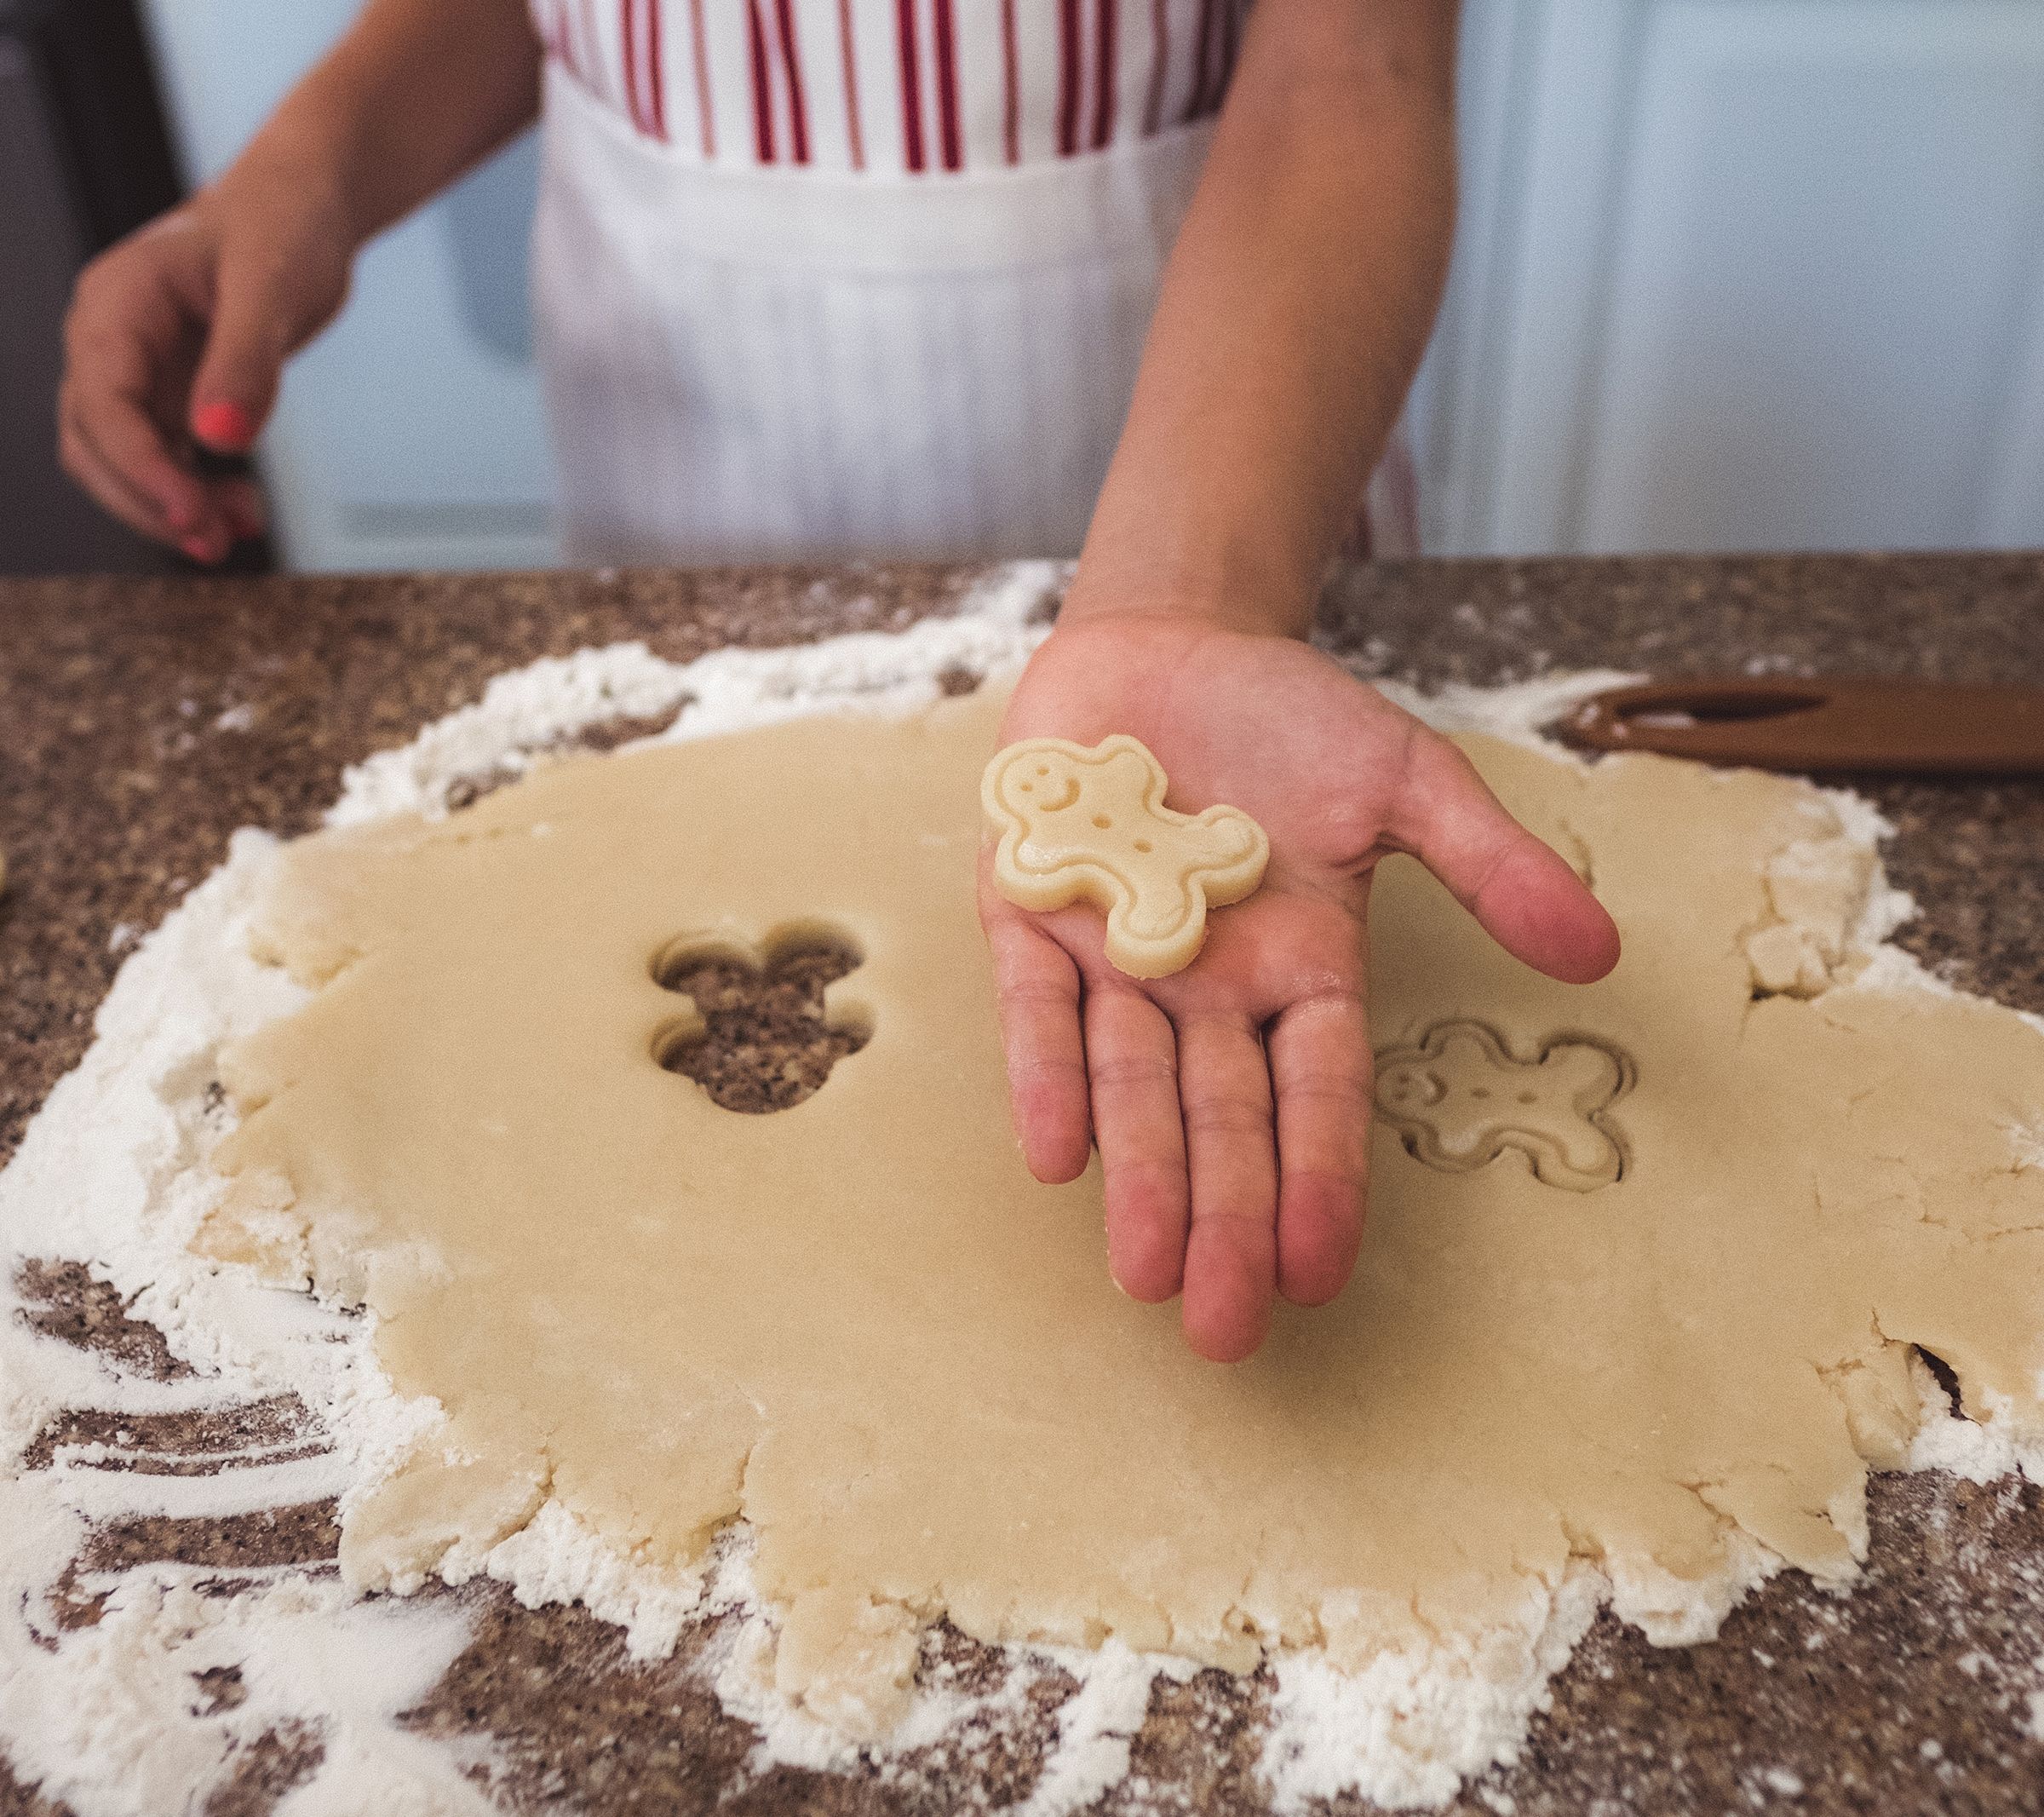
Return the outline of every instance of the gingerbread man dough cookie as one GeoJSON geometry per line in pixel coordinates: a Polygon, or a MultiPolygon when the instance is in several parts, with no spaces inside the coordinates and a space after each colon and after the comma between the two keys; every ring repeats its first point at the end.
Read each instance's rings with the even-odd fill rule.
{"type": "Polygon", "coordinates": [[[996,754],[982,775],[982,807],[1000,838],[993,867],[996,886],[1004,898],[1031,911],[1050,911],[1084,899],[1107,912],[1106,957],[1117,969],[1140,979],[1163,977],[1189,965],[1204,941],[1208,908],[1238,902],[1259,887],[1268,860],[1268,840],[1260,825],[1239,808],[1217,805],[1190,815],[1163,807],[1167,775],[1156,757],[1135,738],[1119,733],[1090,748],[1061,739],[1038,739],[1013,745],[996,754]]]}
{"type": "Polygon", "coordinates": [[[1389,1048],[1377,1055],[1376,1105],[1416,1159],[1446,1171],[1467,1171],[1485,1166],[1509,1147],[1526,1154],[1538,1179],[1547,1184],[1582,1193],[1613,1183],[1621,1176],[1626,1159],[1622,1141],[1606,1113],[1633,1082],[1632,1065],[1621,1055],[1588,1040],[1564,1038],[1553,1041],[1532,1061],[1518,1060],[1496,1032],[1482,1023],[1455,1020],[1434,1026],[1418,1045],[1389,1048]]]}

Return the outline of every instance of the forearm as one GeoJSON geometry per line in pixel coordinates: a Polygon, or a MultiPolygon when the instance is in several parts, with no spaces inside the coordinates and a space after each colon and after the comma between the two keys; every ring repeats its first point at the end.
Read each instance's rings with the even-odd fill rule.
{"type": "Polygon", "coordinates": [[[538,107],[540,51],[520,0],[370,0],[346,35],[290,93],[220,182],[223,192],[241,182],[286,181],[301,187],[309,205],[330,211],[339,229],[357,246],[407,213],[530,123],[538,107]]]}
{"type": "Polygon", "coordinates": [[[1207,614],[1237,627],[1304,633],[1328,560],[1350,523],[1427,342],[1444,273],[1452,224],[1454,6],[1446,0],[1364,6],[1356,0],[1265,0],[1256,8],[1199,188],[1169,264],[1125,430],[1100,500],[1067,606],[1068,615],[1132,609],[1207,614]]]}

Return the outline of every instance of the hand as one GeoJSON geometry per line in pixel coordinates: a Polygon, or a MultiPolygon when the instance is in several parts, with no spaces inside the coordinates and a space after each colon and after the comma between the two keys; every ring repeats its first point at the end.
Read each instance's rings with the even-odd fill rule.
{"type": "Polygon", "coordinates": [[[254,174],[228,180],[111,248],[80,273],[66,326],[66,365],[59,398],[60,455],[66,470],[109,513],[143,535],[174,546],[197,561],[219,561],[237,540],[261,533],[265,516],[259,489],[246,477],[202,477],[189,458],[195,443],[227,454],[246,451],[268,416],[284,360],[330,319],[344,299],[353,244],[335,208],[317,201],[315,186],[254,174]]]}
{"type": "Polygon", "coordinates": [[[1105,614],[1059,624],[1019,682],[1003,724],[1002,743],[1052,734],[1091,745],[1112,732],[1134,733],[1165,766],[1174,806],[1229,803],[1250,813],[1268,832],[1272,856],[1261,888],[1243,903],[1213,911],[1203,952],[1181,973],[1145,982],[1117,973],[1103,957],[1104,917],[1083,904],[1044,915],[1019,910],[996,894],[983,850],[979,902],[995,962],[1014,1114],[1028,1165],[1046,1183],[1075,1179],[1097,1143],[1104,1172],[1109,1268],[1125,1292],[1156,1302],[1182,1291],[1185,1335],[1197,1352],[1219,1362],[1247,1357],[1266,1336],[1274,1291],[1300,1305],[1330,1301],[1349,1279],[1359,1244],[1372,1088],[1364,990],[1368,880],[1379,857],[1400,849],[1415,854],[1508,952],[1555,978],[1588,982],[1611,969],[1619,952],[1616,927],[1565,861],[1513,820],[1456,747],[1300,642],[1170,616],[1105,614]]]}

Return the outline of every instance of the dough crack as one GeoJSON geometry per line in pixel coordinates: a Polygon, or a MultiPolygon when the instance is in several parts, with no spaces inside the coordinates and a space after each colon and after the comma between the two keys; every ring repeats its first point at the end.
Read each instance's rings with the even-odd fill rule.
{"type": "Polygon", "coordinates": [[[1880,872],[1871,849],[1846,837],[1833,814],[1830,831],[1823,837],[1795,841],[1770,856],[1762,871],[1766,911],[1741,938],[1752,978],[1751,994],[1755,1002],[1777,996],[1813,999],[1845,979],[1850,970],[1853,933],[1863,917],[1880,872]]]}
{"type": "Polygon", "coordinates": [[[1588,841],[1565,818],[1557,818],[1555,845],[1586,887],[1594,892],[1597,887],[1597,871],[1595,853],[1588,841]]]}

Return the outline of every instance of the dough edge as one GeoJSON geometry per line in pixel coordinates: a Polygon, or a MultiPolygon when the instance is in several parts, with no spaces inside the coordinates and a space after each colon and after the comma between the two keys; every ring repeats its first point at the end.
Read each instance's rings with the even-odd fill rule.
{"type": "MultiPolygon", "coordinates": [[[[544,1456],[449,1423],[376,1481],[359,1486],[344,1505],[344,1567],[359,1587],[415,1588],[430,1573],[457,1583],[477,1572],[530,1582],[536,1565],[534,1536],[554,1527],[553,1551],[604,1543],[573,1528],[574,1516],[550,1498],[544,1456]],[[422,1500],[442,1519],[413,1519],[422,1500]],[[450,1478],[461,1485],[451,1503],[444,1492],[450,1478]]],[[[1427,1680],[1492,1684],[1522,1727],[1601,1602],[1666,1644],[1703,1639],[1743,1594],[1780,1567],[1777,1556],[1750,1541],[1720,1576],[1707,1581],[1605,1571],[1590,1560],[1574,1562],[1559,1584],[1531,1579],[1525,1620],[1492,1636],[1503,1649],[1483,1658],[1456,1636],[1421,1636],[1404,1657],[1416,1710],[1427,1680]]],[[[827,1590],[786,1611],[770,1689],[854,1744],[877,1744],[905,1720],[914,1656],[903,1640],[928,1613],[827,1590]]],[[[1751,952],[1758,986],[1791,995],[1815,994],[1845,980],[1839,968],[1857,964],[1879,988],[1950,993],[1865,943],[1869,932],[1893,906],[1868,906],[1880,876],[1871,847],[1846,841],[1869,858],[1862,900],[1840,908],[1820,887],[1817,907],[1793,899],[1804,860],[1784,863],[1776,921],[1756,931],[1751,952]]],[[[1282,1721],[1353,1693],[1352,1677],[1398,1665],[1398,1654],[1377,1649],[1340,1665],[1339,1614],[1311,1648],[1280,1647],[1273,1654],[1281,1732],[1269,1766],[1281,1804],[1371,1780],[1369,1769],[1331,1783],[1309,1750],[1287,1751],[1282,1721]]],[[[557,1572],[551,1590],[626,1615],[637,1648],[661,1651],[661,1633],[714,1597],[722,1561],[713,1555],[682,1573],[668,1570],[655,1595],[600,1588],[594,1563],[579,1581],[557,1572]]],[[[1867,1433],[1862,1452],[1883,1467],[1908,1466],[1938,1449],[1925,1440],[1944,1407],[1934,1383],[1913,1376],[1915,1424],[1891,1390],[1859,1416],[1867,1433]]],[[[1447,1756],[1418,1750],[1409,1764],[1403,1802],[1438,1803],[1492,1754],[1450,1769],[1447,1756]]],[[[323,1266],[289,1249],[284,1263],[250,1255],[236,1256],[286,1277],[351,1285],[336,1259],[323,1266]]],[[[2000,1432],[2001,1453],[2009,1468],[2032,1461],[2019,1436],[2000,1432]]],[[[729,1672],[726,1697],[743,1705],[757,1694],[729,1672]]],[[[1158,1654],[1154,1670],[1181,1674],[1183,1663],[1158,1654]]],[[[1986,1429],[1995,1435],[2001,1412],[1989,1408],[1986,1429]]],[[[1607,681],[1585,676],[1582,693],[1607,681]]]]}

